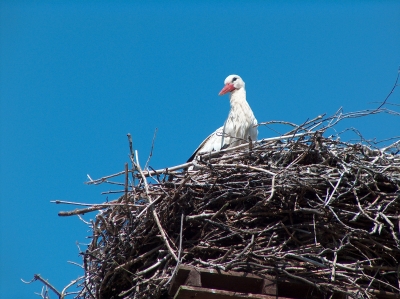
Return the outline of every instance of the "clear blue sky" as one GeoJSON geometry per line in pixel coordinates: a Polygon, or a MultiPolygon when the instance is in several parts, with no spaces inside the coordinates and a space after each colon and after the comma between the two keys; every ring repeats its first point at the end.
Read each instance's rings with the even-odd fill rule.
{"type": "MultiPolygon", "coordinates": [[[[130,2],[64,1],[0,1],[1,197],[0,298],[38,298],[32,292],[39,292],[42,286],[39,282],[29,285],[22,284],[20,278],[30,280],[34,273],[39,273],[60,289],[83,273],[81,269],[67,261],[81,262],[76,242],[87,243],[88,228],[77,217],[59,218],[57,212],[75,207],[50,204],[54,199],[91,203],[102,203],[107,197],[99,193],[109,190],[108,186],[86,186],[86,173],[96,178],[123,170],[129,151],[126,134],[131,133],[142,164],[146,162],[155,128],[159,129],[150,166],[160,168],[183,163],[202,140],[224,122],[229,110],[228,96],[217,97],[226,76],[235,72],[245,80],[248,100],[259,122],[273,120],[283,120],[299,123],[323,113],[332,114],[342,106],[346,112],[375,108],[386,96],[393,86],[400,61],[400,1],[279,1],[266,3],[261,1],[202,1],[192,5],[183,2],[139,4],[130,2]]],[[[344,122],[343,127],[356,127],[368,138],[382,139],[400,135],[400,118],[386,115],[344,122]]],[[[260,127],[259,138],[270,137],[278,134],[266,127],[260,127]]],[[[388,101],[400,105],[399,90],[388,101]]],[[[84,215],[85,220],[93,219],[95,214],[84,215]]],[[[110,201],[117,195],[108,195],[110,201]]]]}

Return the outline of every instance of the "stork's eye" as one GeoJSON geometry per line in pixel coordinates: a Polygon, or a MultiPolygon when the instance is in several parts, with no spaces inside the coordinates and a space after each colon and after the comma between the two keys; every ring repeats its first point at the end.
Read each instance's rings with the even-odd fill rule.
{"type": "Polygon", "coordinates": [[[239,78],[236,77],[235,76],[232,80],[232,82],[234,82],[239,78]]]}

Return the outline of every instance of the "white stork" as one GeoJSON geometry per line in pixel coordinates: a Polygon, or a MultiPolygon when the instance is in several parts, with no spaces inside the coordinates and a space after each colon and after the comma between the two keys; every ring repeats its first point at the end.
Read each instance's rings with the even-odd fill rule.
{"type": "Polygon", "coordinates": [[[233,147],[248,142],[249,136],[252,141],[256,141],[258,136],[257,121],[246,99],[245,83],[239,75],[229,75],[224,82],[225,85],[218,95],[223,95],[229,92],[230,94],[230,106],[231,108],[228,117],[223,126],[219,128],[204,140],[188,160],[188,162],[192,161],[197,154],[214,151],[218,151],[228,147],[233,147]]]}

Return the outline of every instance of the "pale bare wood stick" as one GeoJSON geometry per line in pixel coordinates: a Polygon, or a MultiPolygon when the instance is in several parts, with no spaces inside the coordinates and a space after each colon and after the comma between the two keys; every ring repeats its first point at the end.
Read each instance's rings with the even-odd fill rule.
{"type": "MultiPolygon", "coordinates": [[[[154,175],[158,174],[169,173],[173,171],[185,168],[187,168],[193,164],[190,162],[171,167],[169,167],[157,170],[147,171],[146,170],[142,171],[145,177],[147,177],[150,175],[154,175]]],[[[94,180],[90,180],[89,182],[85,182],[85,184],[91,185],[92,184],[96,185],[105,182],[107,179],[125,174],[125,171],[122,171],[111,175],[105,176],[101,178],[94,180]]],[[[134,174],[134,171],[130,170],[129,171],[129,172],[134,174]]],[[[136,176],[140,176],[139,174],[135,174],[136,176]]]]}
{"type": "Polygon", "coordinates": [[[262,122],[257,124],[256,126],[259,127],[257,126],[262,126],[272,124],[280,124],[287,125],[298,128],[299,126],[299,125],[287,121],[271,120],[272,121],[262,122]]]}
{"type": "MultiPolygon", "coordinates": [[[[83,206],[93,207],[96,206],[108,207],[113,206],[126,206],[127,204],[117,202],[119,201],[117,200],[111,201],[106,203],[96,204],[91,204],[74,202],[64,201],[58,200],[54,200],[56,201],[50,201],[51,203],[62,204],[74,205],[83,206]]],[[[144,205],[130,204],[128,204],[128,206],[135,207],[145,207],[144,205]]]]}
{"type": "MultiPolygon", "coordinates": [[[[71,216],[76,215],[83,214],[91,212],[98,210],[104,209],[106,207],[102,205],[103,206],[94,206],[89,208],[77,210],[69,211],[60,211],[58,214],[58,216],[71,216]]],[[[138,208],[142,206],[134,206],[138,208]]],[[[125,203],[124,206],[126,206],[125,203]]]]}
{"type": "Polygon", "coordinates": [[[205,213],[203,212],[202,214],[190,216],[186,216],[186,221],[191,221],[197,219],[210,218],[216,214],[214,213],[205,213]]]}
{"type": "Polygon", "coordinates": [[[156,203],[158,202],[158,201],[161,197],[162,196],[158,196],[157,198],[150,203],[140,212],[138,216],[135,217],[139,218],[150,208],[156,203]]]}
{"type": "Polygon", "coordinates": [[[336,266],[338,254],[337,251],[335,251],[334,256],[334,257],[331,273],[331,281],[335,281],[336,277],[336,266]]]}
{"type": "Polygon", "coordinates": [[[52,285],[46,280],[41,277],[40,274],[34,274],[34,276],[32,280],[27,282],[21,279],[22,282],[26,284],[29,284],[37,280],[41,281],[41,282],[53,291],[59,298],[61,297],[61,293],[52,285]]]}
{"type": "Polygon", "coordinates": [[[153,136],[151,148],[148,158],[145,165],[144,169],[147,169],[148,167],[148,165],[153,154],[154,145],[158,129],[159,128],[156,128],[153,136]]]}
{"type": "Polygon", "coordinates": [[[332,199],[332,198],[336,191],[343,177],[346,172],[347,171],[343,172],[342,172],[335,186],[334,187],[334,188],[329,197],[325,203],[325,206],[329,205],[332,199]]]}
{"type": "Polygon", "coordinates": [[[130,157],[133,163],[134,160],[134,156],[133,145],[132,137],[130,133],[127,134],[129,144],[130,152],[130,157]]]}
{"type": "Polygon", "coordinates": [[[125,163],[125,178],[124,195],[125,203],[128,203],[128,180],[129,182],[128,175],[128,163],[125,163]]]}
{"type": "MultiPolygon", "coordinates": [[[[249,169],[270,174],[270,175],[275,176],[276,174],[276,173],[269,171],[265,169],[247,165],[241,164],[210,164],[211,167],[218,168],[224,168],[233,167],[240,168],[249,169]]],[[[198,166],[204,168],[209,168],[206,166],[198,166]]]]}
{"type": "MultiPolygon", "coordinates": [[[[155,221],[160,231],[163,240],[168,249],[168,250],[174,258],[177,263],[179,260],[174,251],[170,245],[165,232],[160,222],[154,206],[151,206],[151,210],[155,221]]],[[[149,201],[151,205],[153,202],[149,193],[148,184],[145,176],[144,175],[139,163],[138,153],[136,149],[135,151],[136,157],[136,165],[137,169],[141,175],[145,186],[146,196],[147,194],[147,198],[149,201]]]]}
{"type": "MultiPolygon", "coordinates": [[[[82,206],[86,206],[91,207],[97,204],[92,204],[84,203],[73,202],[58,200],[53,200],[55,201],[50,201],[51,203],[60,204],[75,205],[82,206]]],[[[98,204],[96,205],[110,205],[114,203],[117,203],[116,199],[115,201],[111,201],[108,203],[98,204]]]]}
{"type": "MultiPolygon", "coordinates": [[[[85,183],[89,185],[92,184],[98,184],[102,183],[108,179],[114,177],[119,176],[125,173],[125,170],[120,172],[106,176],[103,177],[95,180],[92,179],[88,173],[87,175],[90,181],[88,182],[85,183]]],[[[132,140],[131,135],[129,132],[127,135],[128,137],[131,156],[133,159],[134,153],[133,155],[132,140]]],[[[131,170],[130,172],[132,172],[131,170]]]]}
{"type": "Polygon", "coordinates": [[[393,147],[395,147],[399,145],[400,144],[400,140],[397,141],[388,146],[381,149],[382,152],[384,152],[389,149],[393,147]]]}
{"type": "Polygon", "coordinates": [[[64,288],[61,293],[60,295],[60,299],[64,299],[66,295],[69,295],[66,292],[68,288],[75,284],[80,280],[83,280],[84,278],[84,276],[82,276],[72,281],[65,287],[64,288]]]}
{"type": "Polygon", "coordinates": [[[147,170],[143,170],[143,175],[146,177],[151,176],[149,175],[165,174],[173,172],[173,171],[183,169],[193,165],[193,163],[191,162],[187,162],[189,163],[186,163],[174,166],[156,170],[150,170],[152,171],[147,170]]]}
{"type": "Polygon", "coordinates": [[[182,244],[183,232],[183,228],[184,214],[182,213],[181,217],[180,234],[179,248],[178,255],[178,261],[170,277],[165,284],[166,286],[174,277],[175,273],[177,270],[181,262],[182,244]]]}
{"type": "Polygon", "coordinates": [[[275,174],[272,178],[271,187],[271,192],[269,197],[265,200],[263,200],[263,204],[265,204],[269,202],[273,197],[275,193],[275,182],[276,176],[275,174]]]}
{"type": "MultiPolygon", "coordinates": [[[[103,204],[81,204],[77,203],[77,205],[84,205],[84,206],[88,205],[90,207],[83,209],[78,209],[71,211],[60,211],[57,216],[70,216],[83,214],[98,210],[100,210],[108,207],[117,206],[129,206],[136,209],[141,208],[146,206],[142,205],[128,204],[123,203],[119,203],[114,201],[114,202],[107,203],[103,204]]],[[[57,201],[51,201],[56,203],[58,204],[63,203],[65,202],[57,201]]],[[[70,204],[74,204],[76,203],[72,203],[66,202],[65,203],[70,204]]]]}
{"type": "Polygon", "coordinates": [[[397,86],[399,86],[398,83],[399,78],[400,74],[400,68],[399,66],[396,79],[394,84],[391,90],[382,103],[375,110],[376,111],[378,110],[385,105],[388,99],[393,93],[397,86]]]}
{"type": "MultiPolygon", "coordinates": [[[[72,261],[67,261],[68,263],[79,267],[83,269],[84,269],[83,265],[77,263],[72,261]]],[[[79,246],[78,247],[80,250],[79,246]]],[[[80,252],[82,252],[81,250],[80,252]]]]}
{"type": "MultiPolygon", "coordinates": [[[[87,185],[94,184],[96,185],[102,183],[108,179],[114,177],[119,176],[125,173],[125,171],[122,171],[111,175],[105,176],[99,179],[93,180],[88,181],[90,182],[85,182],[87,185]]],[[[90,177],[89,174],[88,177],[90,177]]]]}
{"type": "MultiPolygon", "coordinates": [[[[134,169],[135,171],[134,159],[133,144],[132,137],[130,133],[127,134],[129,145],[130,153],[129,157],[132,163],[132,171],[130,171],[132,175],[132,186],[136,185],[135,184],[135,180],[134,169]]],[[[133,194],[135,199],[135,191],[133,194]]],[[[133,187],[133,191],[135,190],[133,187]]]]}

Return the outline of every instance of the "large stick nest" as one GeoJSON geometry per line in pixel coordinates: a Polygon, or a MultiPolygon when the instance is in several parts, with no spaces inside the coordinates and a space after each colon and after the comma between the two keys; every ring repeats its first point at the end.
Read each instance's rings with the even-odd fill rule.
{"type": "Polygon", "coordinates": [[[347,293],[351,298],[371,298],[379,291],[399,293],[400,229],[400,156],[393,150],[397,145],[380,150],[361,144],[345,143],[313,133],[296,138],[254,144],[251,148],[247,145],[241,149],[202,157],[194,171],[156,173],[132,168],[135,185],[125,189],[124,195],[101,211],[91,225],[93,233],[91,244],[84,253],[85,280],[83,284],[81,296],[85,298],[167,298],[167,292],[177,261],[197,267],[249,272],[262,276],[267,275],[311,285],[324,293],[335,292],[347,293]],[[143,177],[153,176],[153,183],[148,183],[143,177]]]}

